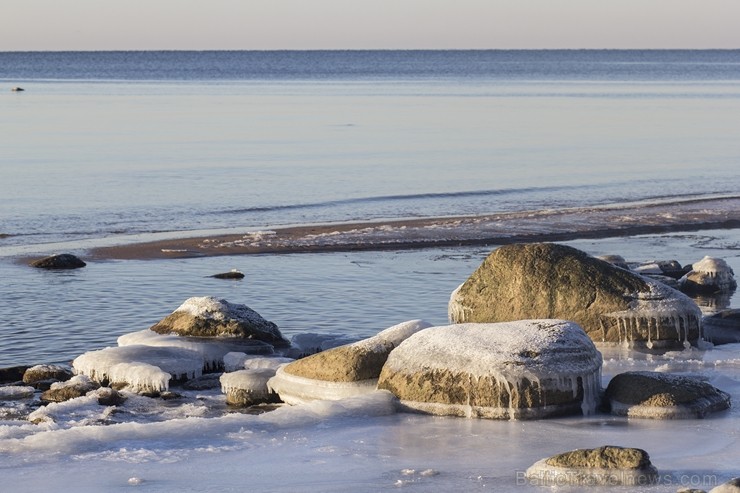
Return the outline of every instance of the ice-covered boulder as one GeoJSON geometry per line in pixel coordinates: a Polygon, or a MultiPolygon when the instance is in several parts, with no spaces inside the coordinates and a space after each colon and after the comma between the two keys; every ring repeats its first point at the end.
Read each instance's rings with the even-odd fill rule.
{"type": "Polygon", "coordinates": [[[326,350],[295,361],[279,368],[275,377],[270,380],[269,386],[278,393],[283,401],[289,404],[294,404],[323,399],[334,400],[374,391],[378,377],[389,353],[411,335],[432,325],[421,320],[412,320],[391,327],[370,338],[346,345],[326,350]]]}
{"type": "Polygon", "coordinates": [[[732,269],[725,260],[708,256],[705,256],[701,261],[692,264],[690,271],[680,278],[679,283],[681,290],[687,293],[701,293],[730,292],[736,289],[737,283],[734,277],[734,273],[732,269]]]}
{"type": "Polygon", "coordinates": [[[89,392],[100,388],[100,384],[92,380],[87,375],[77,375],[66,381],[53,383],[50,388],[42,393],[41,400],[45,402],[63,402],[78,397],[84,396],[89,392]]]}
{"type": "Polygon", "coordinates": [[[686,346],[699,340],[701,311],[689,297],[665,285],[590,256],[583,252],[567,246],[547,243],[506,245],[492,252],[469,278],[452,293],[448,309],[450,321],[454,323],[477,322],[499,322],[543,318],[556,318],[576,321],[595,342],[614,343],[633,346],[662,347],[686,346]]]}
{"type": "Polygon", "coordinates": [[[715,345],[740,343],[740,309],[727,309],[706,317],[703,319],[704,337],[705,339],[715,345]]]}
{"type": "Polygon", "coordinates": [[[85,267],[86,263],[74,255],[70,254],[58,254],[38,259],[30,263],[31,267],[54,270],[75,269],[85,267]]]}
{"type": "Polygon", "coordinates": [[[278,346],[284,347],[289,345],[288,341],[284,339],[276,324],[265,319],[256,312],[245,305],[230,303],[225,300],[212,297],[194,297],[188,299],[172,313],[151,327],[152,331],[162,334],[174,333],[182,336],[235,338],[254,339],[278,346]]]}
{"type": "Polygon", "coordinates": [[[222,392],[226,394],[226,402],[231,405],[236,406],[249,406],[259,404],[281,402],[278,394],[268,388],[267,381],[275,375],[276,370],[272,368],[256,368],[254,369],[246,369],[233,372],[225,373],[220,377],[222,392]]]}
{"type": "Polygon", "coordinates": [[[564,414],[589,414],[594,412],[599,396],[602,358],[593,343],[576,323],[560,320],[527,320],[514,322],[483,324],[462,324],[429,328],[410,337],[390,353],[379,379],[377,388],[388,390],[398,397],[405,408],[433,414],[502,419],[535,419],[564,414]]]}
{"type": "Polygon", "coordinates": [[[127,384],[132,392],[160,392],[168,390],[171,380],[182,380],[201,376],[204,365],[204,359],[198,352],[183,348],[164,346],[129,345],[109,348],[85,353],[73,360],[73,367],[76,373],[85,375],[102,384],[127,384]]]}
{"type": "Polygon", "coordinates": [[[658,479],[658,472],[651,462],[648,453],[641,449],[610,446],[606,446],[593,449],[580,449],[556,455],[539,461],[526,470],[526,478],[535,484],[564,486],[568,485],[591,486],[629,486],[636,487],[654,484],[658,479]]]}
{"type": "Polygon", "coordinates": [[[621,373],[613,377],[606,389],[605,396],[610,405],[612,414],[637,418],[668,419],[687,419],[702,418],[709,413],[724,410],[730,408],[730,396],[707,382],[687,376],[645,371],[621,373]]]}

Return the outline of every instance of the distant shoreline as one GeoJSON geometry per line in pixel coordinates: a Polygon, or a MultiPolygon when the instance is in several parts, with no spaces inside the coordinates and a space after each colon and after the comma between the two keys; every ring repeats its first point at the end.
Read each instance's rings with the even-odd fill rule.
{"type": "Polygon", "coordinates": [[[740,228],[740,196],[714,199],[690,200],[678,203],[627,206],[621,205],[584,208],[492,214],[476,216],[428,218],[283,227],[266,230],[249,230],[239,233],[169,239],[94,248],[87,252],[92,259],[169,259],[229,255],[306,253],[348,251],[396,250],[481,245],[498,245],[517,242],[558,241],[691,231],[740,228]]]}

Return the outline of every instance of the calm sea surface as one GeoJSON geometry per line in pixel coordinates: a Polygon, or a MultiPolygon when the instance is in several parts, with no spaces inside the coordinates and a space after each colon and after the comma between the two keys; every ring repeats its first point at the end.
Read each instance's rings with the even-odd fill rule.
{"type": "MultiPolygon", "coordinates": [[[[74,273],[44,273],[13,263],[13,256],[58,251],[61,242],[81,248],[102,242],[141,239],[150,234],[271,227],[288,224],[485,213],[738,193],[740,182],[740,51],[340,51],[336,52],[70,52],[0,53],[0,358],[0,364],[65,360],[89,349],[115,343],[115,336],[146,327],[176,308],[186,297],[211,294],[248,304],[292,333],[323,330],[368,335],[410,317],[444,323],[448,293],[469,275],[486,252],[470,249],[463,251],[307,255],[158,262],[100,262],[74,273]],[[248,272],[246,282],[226,284],[204,278],[208,275],[234,266],[248,272]]],[[[680,261],[691,262],[699,251],[683,249],[680,261]]],[[[734,246],[714,251],[732,256],[734,246]]]]}

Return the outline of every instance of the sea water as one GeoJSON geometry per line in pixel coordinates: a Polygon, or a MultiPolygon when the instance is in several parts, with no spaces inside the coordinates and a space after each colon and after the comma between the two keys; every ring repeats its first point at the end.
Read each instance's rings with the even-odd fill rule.
{"type": "MultiPolygon", "coordinates": [[[[77,254],[102,241],[129,242],[154,233],[187,235],[194,231],[257,229],[289,224],[489,213],[734,194],[740,189],[738,121],[740,106],[740,51],[674,52],[475,52],[274,52],[0,53],[0,136],[0,365],[66,362],[84,352],[114,345],[118,336],[149,327],[192,296],[216,296],[247,305],[278,325],[286,336],[318,331],[361,339],[409,318],[445,324],[448,295],[468,277],[494,246],[426,250],[219,257],[158,261],[92,261],[81,271],[49,272],[28,268],[25,257],[73,245],[77,254]],[[234,268],[244,271],[244,281],[221,281],[207,276],[234,268]]],[[[145,398],[131,400],[117,416],[86,400],[44,410],[58,415],[57,423],[34,425],[13,420],[13,406],[2,407],[0,438],[3,482],[15,491],[40,491],[54,485],[63,490],[222,491],[382,491],[408,487],[426,491],[537,491],[518,475],[539,458],[572,449],[610,444],[645,448],[661,473],[661,482],[649,491],[668,492],[683,486],[709,487],[739,474],[738,406],[720,415],[681,423],[636,421],[602,415],[522,423],[434,418],[393,412],[382,395],[360,402],[317,404],[258,417],[225,413],[222,395],[206,392],[189,395],[186,403],[164,404],[145,398]]],[[[568,242],[592,254],[621,254],[630,261],[676,259],[685,265],[708,255],[723,258],[740,273],[740,235],[736,229],[568,242]]],[[[737,346],[659,355],[605,353],[604,384],[617,372],[648,369],[700,375],[740,401],[737,346]]],[[[738,307],[737,294],[726,305],[738,307]]]]}

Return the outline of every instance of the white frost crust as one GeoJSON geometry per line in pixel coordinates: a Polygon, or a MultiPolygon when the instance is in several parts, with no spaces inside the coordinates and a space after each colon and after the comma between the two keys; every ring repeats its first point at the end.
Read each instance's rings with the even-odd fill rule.
{"type": "Polygon", "coordinates": [[[247,357],[243,364],[243,368],[248,369],[268,369],[272,370],[274,374],[280,366],[295,361],[294,359],[285,357],[247,357]]]}
{"type": "Polygon", "coordinates": [[[432,327],[432,324],[420,319],[416,319],[400,323],[390,327],[380,332],[372,338],[377,338],[383,341],[388,342],[396,346],[412,335],[427,328],[432,327]]]}
{"type": "Polygon", "coordinates": [[[267,368],[260,369],[247,369],[223,374],[220,378],[221,388],[223,393],[229,393],[241,390],[254,394],[261,395],[266,395],[270,393],[267,384],[268,380],[275,375],[275,370],[267,368]]]}
{"type": "Polygon", "coordinates": [[[240,352],[229,352],[223,356],[224,370],[226,372],[233,372],[239,370],[244,369],[244,363],[248,357],[246,353],[240,352]]]}
{"type": "Polygon", "coordinates": [[[642,278],[649,286],[649,292],[631,293],[632,299],[627,310],[605,314],[605,316],[616,320],[619,330],[619,345],[631,345],[634,341],[634,334],[640,327],[647,328],[648,335],[647,348],[652,347],[655,340],[664,340],[669,338],[659,327],[659,320],[668,319],[675,328],[675,340],[683,342],[684,347],[689,347],[689,330],[692,320],[699,325],[702,315],[701,310],[695,302],[688,296],[664,284],[647,278],[642,278]]]}
{"type": "Polygon", "coordinates": [[[73,367],[76,373],[86,375],[99,382],[108,380],[112,383],[127,383],[141,390],[149,389],[159,391],[167,390],[170,378],[195,378],[201,376],[204,365],[204,359],[199,353],[185,348],[138,345],[111,347],[102,350],[87,352],[73,360],[73,367]]]}
{"type": "Polygon", "coordinates": [[[655,483],[658,479],[657,471],[652,466],[644,469],[618,469],[596,468],[571,468],[548,465],[546,459],[542,459],[528,468],[526,472],[527,479],[539,485],[547,485],[564,486],[568,485],[591,486],[643,486],[655,483]]]}
{"type": "Polygon", "coordinates": [[[362,395],[376,390],[377,384],[377,379],[370,379],[353,382],[332,382],[306,378],[290,374],[285,371],[282,365],[277,371],[275,376],[268,381],[268,388],[280,395],[281,400],[288,404],[302,404],[317,400],[336,400],[362,395]]]}
{"type": "MultiPolygon", "coordinates": [[[[551,389],[563,392],[571,392],[575,399],[578,394],[580,378],[584,394],[581,406],[584,415],[593,414],[597,405],[601,388],[601,374],[602,356],[582,328],[573,322],[550,319],[494,323],[469,323],[429,328],[408,338],[391,353],[385,367],[395,373],[408,374],[418,371],[427,373],[436,370],[467,374],[473,379],[485,377],[493,378],[511,397],[515,393],[510,390],[523,386],[525,380],[543,391],[551,389]],[[534,353],[538,355],[534,358],[530,357],[534,353]]],[[[476,410],[471,408],[461,415],[492,415],[498,412],[490,409],[476,410]]],[[[413,408],[430,407],[428,403],[405,403],[413,408]]],[[[545,411],[548,407],[546,402],[540,410],[545,411]]],[[[516,420],[515,413],[506,414],[516,420]]],[[[503,409],[513,409],[513,404],[503,409]]]]}
{"type": "Polygon", "coordinates": [[[232,347],[227,340],[222,341],[215,339],[207,339],[202,342],[171,334],[160,334],[148,329],[144,330],[122,335],[116,340],[119,346],[143,345],[155,347],[170,347],[181,348],[196,352],[200,354],[204,361],[204,370],[212,370],[218,368],[222,365],[224,356],[231,351],[232,347]]]}
{"type": "Polygon", "coordinates": [[[33,396],[35,391],[34,387],[30,386],[5,386],[0,388],[0,401],[9,400],[17,400],[22,399],[29,398],[33,396]]]}
{"type": "Polygon", "coordinates": [[[245,305],[232,303],[225,300],[210,296],[208,297],[192,297],[188,299],[174,311],[184,311],[196,317],[221,321],[234,319],[239,320],[243,320],[258,325],[264,322],[264,319],[256,312],[245,305]]]}
{"type": "Polygon", "coordinates": [[[618,416],[624,416],[632,418],[655,419],[699,419],[704,418],[706,414],[720,410],[719,408],[722,401],[704,398],[700,398],[689,404],[678,405],[674,406],[651,406],[627,404],[614,400],[610,401],[611,409],[611,413],[618,416]]]}

